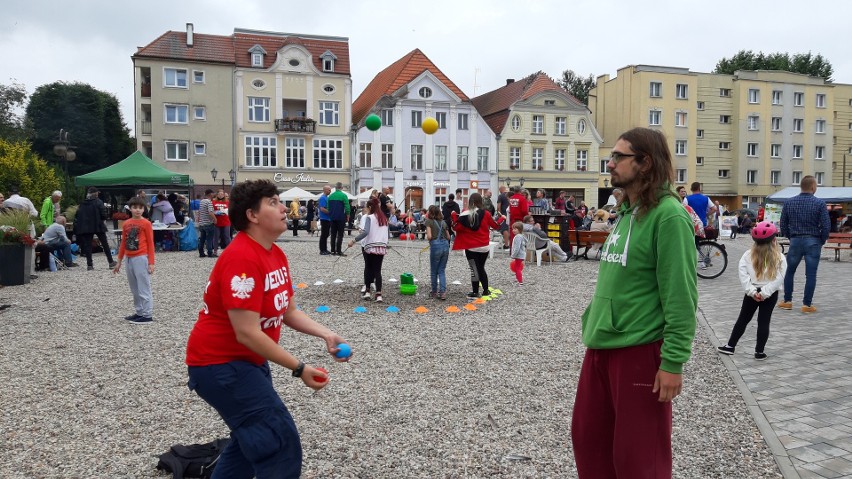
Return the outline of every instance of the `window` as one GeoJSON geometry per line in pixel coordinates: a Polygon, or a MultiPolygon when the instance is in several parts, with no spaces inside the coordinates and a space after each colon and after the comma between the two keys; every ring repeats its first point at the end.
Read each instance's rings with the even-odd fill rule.
{"type": "Polygon", "coordinates": [[[335,59],[330,56],[325,56],[323,59],[323,64],[322,62],[324,72],[333,72],[334,70],[334,60],[335,59]]]}
{"type": "Polygon", "coordinates": [[[720,115],[720,123],[727,124],[729,124],[731,119],[731,116],[729,115],[720,115]]]}
{"type": "Polygon", "coordinates": [[[202,142],[197,142],[193,144],[194,148],[194,155],[199,156],[206,156],[206,143],[202,142]]]}
{"type": "Polygon", "coordinates": [[[661,97],[661,88],[662,86],[660,82],[650,82],[650,96],[653,97],[661,97]]]}
{"type": "Polygon", "coordinates": [[[782,103],[782,91],[777,90],[773,90],[772,95],[772,104],[775,105],[781,105],[782,103]]]}
{"type": "Polygon", "coordinates": [[[577,150],[576,154],[577,156],[577,171],[586,171],[587,167],[588,155],[588,150],[577,150]]]}
{"type": "Polygon", "coordinates": [[[560,171],[564,170],[565,166],[566,149],[554,149],[554,166],[555,170],[560,171]]]}
{"type": "Polygon", "coordinates": [[[319,124],[329,126],[339,126],[339,102],[335,102],[319,101],[319,124]]]}
{"type": "Polygon", "coordinates": [[[757,170],[747,170],[746,175],[746,183],[749,184],[756,184],[757,182],[757,170]]]}
{"type": "Polygon", "coordinates": [[[686,149],[687,151],[687,141],[685,140],[676,140],[675,143],[675,155],[682,156],[687,154],[686,149]]]}
{"type": "Polygon", "coordinates": [[[247,136],[245,139],[245,167],[277,167],[277,139],[273,137],[247,136]]]}
{"type": "Polygon", "coordinates": [[[815,129],[815,133],[820,133],[824,134],[825,133],[826,121],[824,120],[816,120],[815,129]]]}
{"type": "Polygon", "coordinates": [[[826,95],[824,94],[816,94],[816,107],[819,108],[825,108],[826,106],[826,95]]]}
{"type": "Polygon", "coordinates": [[[793,158],[796,159],[801,159],[803,154],[803,145],[793,145],[793,158]]]}
{"type": "Polygon", "coordinates": [[[532,134],[544,134],[544,115],[533,115],[532,120],[532,134]]]}
{"type": "Polygon", "coordinates": [[[794,106],[803,106],[804,104],[804,93],[802,92],[794,92],[794,106]]]}
{"type": "Polygon", "coordinates": [[[412,128],[420,128],[422,124],[423,113],[424,112],[415,110],[411,112],[411,124],[412,128]]]}
{"type": "Polygon", "coordinates": [[[447,117],[447,113],[445,112],[436,112],[435,114],[435,118],[439,126],[439,129],[445,129],[447,128],[446,123],[447,117]]]}
{"type": "Polygon", "coordinates": [[[731,91],[730,89],[722,88],[719,91],[720,97],[730,97],[731,95],[731,91]]]}
{"type": "Polygon", "coordinates": [[[770,181],[771,185],[779,185],[780,183],[780,174],[781,174],[780,170],[772,170],[770,173],[770,181]]]}
{"type": "Polygon", "coordinates": [[[489,147],[478,147],[477,154],[477,171],[488,171],[489,167],[489,147]]]}
{"type": "Polygon", "coordinates": [[[824,160],[825,148],[824,146],[816,146],[815,149],[815,159],[818,160],[824,160]]]}
{"type": "Polygon", "coordinates": [[[722,150],[729,150],[730,148],[730,142],[719,142],[719,149],[722,150]]]}
{"type": "Polygon", "coordinates": [[[259,52],[254,52],[256,53],[252,53],[252,67],[262,67],[263,65],[263,54],[259,52]]]}
{"type": "Polygon", "coordinates": [[[793,131],[796,132],[803,132],[803,128],[804,120],[799,118],[794,118],[793,121],[793,131]]]}
{"type": "Polygon", "coordinates": [[[677,84],[676,87],[676,98],[679,99],[687,99],[688,85],[684,84],[677,84]]]}
{"type": "Polygon", "coordinates": [[[205,83],[205,71],[193,70],[193,83],[201,84],[205,83]]]}
{"type": "Polygon", "coordinates": [[[753,116],[748,116],[748,130],[758,130],[759,117],[758,116],[752,115],[753,116]]]}
{"type": "Polygon", "coordinates": [[[608,174],[609,173],[608,166],[609,158],[605,158],[600,160],[600,173],[604,174],[608,174]]]}
{"type": "Polygon", "coordinates": [[[543,168],[543,148],[532,148],[532,169],[538,169],[543,168]]]}
{"type": "Polygon", "coordinates": [[[792,184],[797,186],[801,183],[802,175],[802,171],[793,171],[792,174],[792,184]]]}
{"type": "Polygon", "coordinates": [[[469,114],[465,113],[459,113],[458,116],[458,130],[468,130],[469,128],[469,114]]]}
{"type": "Polygon", "coordinates": [[[696,131],[696,135],[698,139],[703,139],[704,137],[704,131],[703,129],[699,129],[696,131]]]}
{"type": "Polygon", "coordinates": [[[457,170],[462,171],[469,171],[469,146],[458,146],[457,149],[457,170]]]}
{"type": "Polygon", "coordinates": [[[188,124],[188,105],[170,105],[166,104],[164,109],[165,119],[165,123],[170,124],[188,124]]]}
{"type": "Polygon", "coordinates": [[[772,117],[771,120],[771,127],[772,131],[781,131],[782,127],[782,118],[780,117],[772,117]]]}
{"type": "Polygon", "coordinates": [[[341,169],[343,166],[343,141],[332,139],[313,139],[313,167],[318,168],[341,169]]]}
{"type": "Polygon", "coordinates": [[[651,110],[649,113],[649,125],[653,126],[662,124],[661,123],[661,112],[658,110],[651,110]]]}
{"type": "Polygon", "coordinates": [[[188,142],[178,141],[165,141],[166,157],[166,161],[188,161],[188,142]]]}
{"type": "Polygon", "coordinates": [[[816,182],[818,186],[822,186],[824,181],[824,172],[815,172],[815,174],[814,174],[816,182]]]}
{"type": "Polygon", "coordinates": [[[439,205],[443,205],[447,200],[447,188],[443,187],[435,187],[435,200],[434,204],[439,205]]]}
{"type": "Polygon", "coordinates": [[[382,169],[394,169],[393,152],[393,144],[381,144],[382,169]]]}
{"type": "MultiPolygon", "coordinates": [[[[285,140],[285,168],[305,168],[305,138],[287,137],[285,140]]],[[[360,148],[361,152],[362,166],[366,158],[366,167],[370,167],[371,154],[370,143],[361,143],[360,148]]]]}
{"type": "Polygon", "coordinates": [[[252,87],[258,90],[259,90],[263,89],[266,85],[266,83],[261,79],[256,79],[251,82],[252,87]]]}
{"type": "Polygon", "coordinates": [[[758,143],[747,143],[747,156],[751,157],[755,157],[758,156],[758,143]]]}
{"type": "Polygon", "coordinates": [[[680,127],[686,127],[687,125],[687,113],[685,112],[676,112],[675,117],[675,126],[680,127]]]}
{"type": "Polygon", "coordinates": [[[325,93],[330,95],[334,93],[336,90],[335,86],[331,84],[325,84],[322,88],[325,93]]]}
{"type": "Polygon", "coordinates": [[[586,122],[584,119],[580,119],[577,124],[577,130],[579,135],[583,135],[586,129],[586,122]]]}
{"type": "Polygon", "coordinates": [[[206,120],[206,108],[202,106],[196,106],[194,107],[193,108],[193,116],[194,120],[206,120]]]}
{"type": "Polygon", "coordinates": [[[773,158],[780,158],[781,154],[781,145],[779,144],[771,144],[770,147],[770,156],[773,158]]]}
{"type": "Polygon", "coordinates": [[[187,69],[164,68],[164,87],[181,88],[187,88],[187,69]]]}
{"type": "Polygon", "coordinates": [[[393,126],[393,117],[394,117],[393,113],[394,113],[392,109],[383,109],[381,112],[382,125],[387,126],[393,126]]]}
{"type": "Polygon", "coordinates": [[[423,145],[411,145],[410,153],[410,168],[413,170],[423,170],[423,145]]]}
{"type": "Polygon", "coordinates": [[[359,157],[358,166],[361,168],[372,168],[372,143],[365,143],[361,142],[363,143],[359,143],[359,157]]]}
{"type": "Polygon", "coordinates": [[[261,97],[248,97],[248,122],[269,122],[270,118],[270,99],[261,97]]]}
{"type": "Polygon", "coordinates": [[[434,160],[435,170],[442,171],[447,171],[447,145],[439,145],[435,147],[434,156],[434,160]]]}
{"type": "Polygon", "coordinates": [[[699,166],[703,166],[704,162],[704,157],[700,156],[698,157],[696,157],[696,165],[699,166]]]}
{"type": "Polygon", "coordinates": [[[520,167],[521,147],[510,147],[509,157],[510,163],[510,168],[514,169],[518,169],[520,167]]]}
{"type": "Polygon", "coordinates": [[[512,118],[511,122],[511,126],[513,131],[518,132],[520,129],[521,125],[521,121],[520,116],[516,115],[512,118]]]}
{"type": "Polygon", "coordinates": [[[760,100],[759,89],[748,89],[748,103],[753,104],[757,104],[760,100]]]}
{"type": "Polygon", "coordinates": [[[547,106],[555,106],[555,100],[545,100],[544,103],[547,106]]]}
{"type": "Polygon", "coordinates": [[[565,135],[567,131],[567,117],[555,117],[555,129],[554,133],[557,135],[565,135]]]}
{"type": "Polygon", "coordinates": [[[705,109],[705,103],[702,101],[698,101],[696,105],[697,110],[702,111],[705,109]]]}
{"type": "Polygon", "coordinates": [[[431,88],[427,87],[423,87],[419,89],[418,93],[420,97],[425,98],[429,98],[432,96],[432,92],[431,88]]]}
{"type": "Polygon", "coordinates": [[[686,182],[687,170],[685,169],[676,169],[676,182],[679,183],[684,183],[686,182]]]}
{"type": "Polygon", "coordinates": [[[730,170],[728,169],[722,169],[718,170],[718,177],[721,178],[728,178],[730,175],[730,170]]]}

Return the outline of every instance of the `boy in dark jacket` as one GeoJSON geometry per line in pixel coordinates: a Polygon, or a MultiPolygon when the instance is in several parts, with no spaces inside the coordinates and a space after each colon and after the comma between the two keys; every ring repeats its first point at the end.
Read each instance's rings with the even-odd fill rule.
{"type": "Polygon", "coordinates": [[[106,227],[103,221],[107,219],[107,211],[103,202],[98,198],[99,190],[94,187],[89,187],[87,197],[79,206],[74,221],[74,230],[77,242],[87,262],[87,270],[93,270],[92,251],[92,243],[93,237],[97,237],[106,256],[111,269],[117,266],[112,256],[106,234],[106,227]]]}

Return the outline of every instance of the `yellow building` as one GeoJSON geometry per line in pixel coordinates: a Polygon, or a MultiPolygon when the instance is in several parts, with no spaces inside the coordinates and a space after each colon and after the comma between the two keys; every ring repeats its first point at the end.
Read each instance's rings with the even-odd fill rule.
{"type": "Polygon", "coordinates": [[[852,186],[852,84],[834,84],[834,126],[833,137],[834,149],[832,161],[832,186],[852,186]]]}

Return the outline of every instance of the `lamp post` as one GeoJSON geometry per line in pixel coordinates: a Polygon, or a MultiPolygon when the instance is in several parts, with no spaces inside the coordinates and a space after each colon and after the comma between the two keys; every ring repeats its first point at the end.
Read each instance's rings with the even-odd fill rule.
{"type": "Polygon", "coordinates": [[[521,187],[523,187],[525,182],[525,178],[523,177],[522,176],[519,180],[519,183],[521,187]]]}
{"type": "Polygon", "coordinates": [[[236,173],[232,168],[229,172],[229,173],[231,188],[233,188],[235,184],[236,173]]]}
{"type": "Polygon", "coordinates": [[[608,179],[604,179],[604,184],[605,188],[608,188],[609,182],[609,180],[608,179]]]}
{"type": "MultiPolygon", "coordinates": [[[[218,173],[218,172],[214,167],[210,172],[212,178],[214,183],[215,183],[218,173]]],[[[224,179],[223,177],[222,181],[223,189],[224,187],[224,179]]]]}
{"type": "Polygon", "coordinates": [[[505,180],[506,186],[509,187],[511,183],[511,178],[507,177],[505,180]]]}
{"type": "Polygon", "coordinates": [[[74,150],[75,147],[70,145],[69,132],[62,129],[60,129],[58,138],[55,142],[53,151],[56,156],[59,157],[63,164],[63,169],[65,177],[65,189],[66,195],[69,191],[69,187],[68,162],[76,160],[76,154],[74,150]]]}

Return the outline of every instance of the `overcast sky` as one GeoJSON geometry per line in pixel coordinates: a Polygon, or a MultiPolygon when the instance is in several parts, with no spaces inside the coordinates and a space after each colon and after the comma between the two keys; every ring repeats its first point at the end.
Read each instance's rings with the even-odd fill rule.
{"type": "Polygon", "coordinates": [[[584,76],[609,74],[626,65],[643,64],[685,67],[698,72],[710,72],[721,57],[729,57],[742,49],[767,52],[820,53],[834,65],[834,82],[852,84],[852,55],[848,54],[852,38],[852,3],[844,0],[813,3],[787,0],[641,1],[625,0],[442,0],[410,2],[402,0],[338,0],[312,1],[270,0],[148,1],[83,0],[60,2],[45,0],[5,0],[0,18],[0,83],[22,82],[30,93],[38,86],[56,81],[83,82],[118,96],[125,122],[133,129],[133,88],[132,53],[168,30],[184,31],[186,22],[194,23],[196,33],[230,35],[235,27],[286,32],[348,37],[355,98],[376,73],[415,48],[419,48],[471,98],[504,85],[507,78],[520,78],[540,70],[557,79],[568,68],[584,76]]]}

